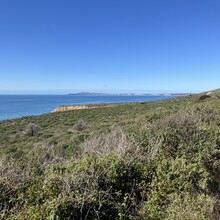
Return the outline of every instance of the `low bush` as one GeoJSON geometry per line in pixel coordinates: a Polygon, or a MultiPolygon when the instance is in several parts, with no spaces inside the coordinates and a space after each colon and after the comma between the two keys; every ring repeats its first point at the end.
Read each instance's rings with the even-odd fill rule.
{"type": "Polygon", "coordinates": [[[210,95],[201,95],[199,98],[200,101],[202,101],[208,98],[212,98],[211,97],[210,95]]]}
{"type": "Polygon", "coordinates": [[[86,130],[87,124],[84,120],[80,119],[82,120],[80,120],[75,124],[74,128],[78,131],[83,131],[85,128],[86,130]]]}
{"type": "Polygon", "coordinates": [[[24,132],[25,135],[30,136],[34,136],[38,135],[40,130],[40,126],[39,126],[34,123],[29,123],[26,128],[24,132]]]}

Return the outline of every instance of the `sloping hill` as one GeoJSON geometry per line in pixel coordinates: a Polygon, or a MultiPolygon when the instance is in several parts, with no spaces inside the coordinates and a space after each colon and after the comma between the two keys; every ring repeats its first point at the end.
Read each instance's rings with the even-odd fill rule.
{"type": "Polygon", "coordinates": [[[108,108],[85,109],[74,111],[52,113],[34,117],[28,117],[0,122],[0,210],[2,219],[162,219],[190,219],[219,219],[220,213],[220,89],[209,92],[155,102],[148,102],[123,104],[108,108]]]}

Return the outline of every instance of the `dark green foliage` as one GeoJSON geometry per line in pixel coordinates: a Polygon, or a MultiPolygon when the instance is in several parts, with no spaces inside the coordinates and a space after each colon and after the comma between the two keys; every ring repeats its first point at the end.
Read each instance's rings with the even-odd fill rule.
{"type": "Polygon", "coordinates": [[[208,188],[209,192],[212,193],[216,194],[218,197],[218,195],[220,191],[220,149],[217,149],[212,152],[211,152],[203,158],[203,161],[205,169],[208,171],[209,175],[210,178],[207,180],[208,188]]]}
{"type": "Polygon", "coordinates": [[[212,98],[211,97],[210,95],[201,95],[199,98],[200,101],[204,100],[208,98],[212,98]]]}

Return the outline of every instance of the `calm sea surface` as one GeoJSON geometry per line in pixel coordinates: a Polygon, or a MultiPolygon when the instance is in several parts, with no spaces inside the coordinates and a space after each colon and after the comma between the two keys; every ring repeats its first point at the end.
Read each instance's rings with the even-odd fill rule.
{"type": "Polygon", "coordinates": [[[57,107],[61,105],[68,105],[91,104],[110,103],[133,102],[149,101],[160,100],[170,98],[175,96],[82,96],[60,95],[0,95],[0,120],[20,118],[19,117],[34,115],[38,115],[51,112],[53,110],[57,107]]]}

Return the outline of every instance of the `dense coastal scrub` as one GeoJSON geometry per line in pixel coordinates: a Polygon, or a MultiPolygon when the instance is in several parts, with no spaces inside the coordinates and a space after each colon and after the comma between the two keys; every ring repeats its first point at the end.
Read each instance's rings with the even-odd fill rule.
{"type": "Polygon", "coordinates": [[[49,219],[53,220],[64,219],[169,219],[220,219],[220,90],[205,94],[194,95],[156,102],[123,104],[110,108],[88,109],[48,114],[36,117],[27,117],[19,119],[0,122],[0,209],[1,219],[49,219]]]}

